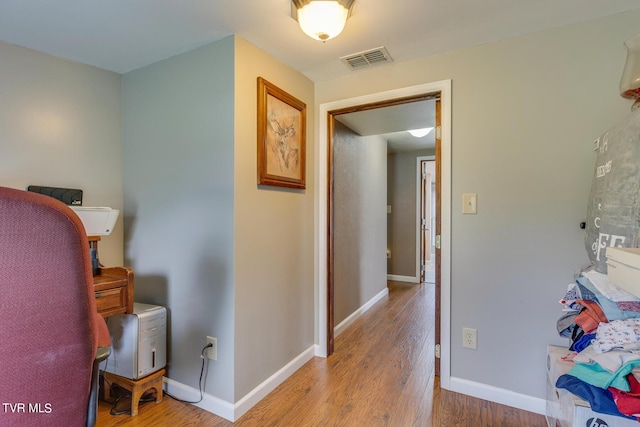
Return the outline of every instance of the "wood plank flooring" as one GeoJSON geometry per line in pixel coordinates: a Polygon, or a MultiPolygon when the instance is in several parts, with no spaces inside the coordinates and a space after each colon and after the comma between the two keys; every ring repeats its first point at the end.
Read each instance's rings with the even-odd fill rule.
{"type": "Polygon", "coordinates": [[[336,352],[329,359],[313,358],[236,422],[232,423],[191,405],[180,403],[166,396],[159,405],[152,402],[141,404],[138,417],[125,415],[113,416],[109,414],[110,405],[105,402],[100,403],[97,427],[126,426],[209,426],[215,427],[316,426],[377,426],[400,427],[408,426],[485,427],[542,427],[547,425],[543,416],[440,389],[437,378],[433,374],[434,348],[433,312],[434,308],[433,285],[389,282],[389,296],[375,305],[336,338],[336,352]]]}

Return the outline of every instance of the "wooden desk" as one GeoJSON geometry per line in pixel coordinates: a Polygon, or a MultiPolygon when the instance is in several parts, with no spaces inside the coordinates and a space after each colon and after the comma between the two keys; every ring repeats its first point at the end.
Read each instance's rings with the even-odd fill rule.
{"type": "Polygon", "coordinates": [[[94,276],[94,286],[97,309],[100,314],[105,317],[123,313],[129,314],[133,313],[134,296],[133,298],[134,289],[133,272],[130,268],[122,267],[112,267],[108,268],[101,268],[99,274],[94,276]]]}
{"type": "MultiPolygon", "coordinates": [[[[111,316],[117,314],[132,314],[134,307],[134,279],[132,269],[125,267],[111,267],[107,268],[101,267],[96,275],[93,276],[96,302],[98,313],[105,317],[111,316]]],[[[97,243],[101,238],[98,236],[89,236],[89,243],[91,248],[97,249],[97,243]]]]}

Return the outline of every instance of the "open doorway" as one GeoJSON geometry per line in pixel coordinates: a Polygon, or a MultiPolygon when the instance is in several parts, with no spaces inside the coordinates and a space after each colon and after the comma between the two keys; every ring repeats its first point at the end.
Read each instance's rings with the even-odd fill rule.
{"type": "MultiPolygon", "coordinates": [[[[430,185],[425,186],[419,179],[430,179],[435,185],[436,103],[438,97],[434,96],[376,108],[331,114],[336,121],[333,127],[333,162],[334,234],[334,248],[337,301],[336,323],[341,323],[345,311],[341,299],[349,296],[340,290],[345,280],[363,289],[360,296],[370,294],[379,284],[381,275],[392,281],[419,283],[431,251],[432,244],[425,252],[421,239],[424,233],[434,234],[431,219],[435,219],[435,199],[420,199],[421,190],[435,195],[430,185]],[[415,170],[416,159],[430,159],[428,174],[415,170]],[[370,252],[368,264],[356,258],[364,252],[370,252]],[[357,280],[365,279],[372,283],[357,280]],[[421,210],[423,205],[428,211],[421,210]]],[[[358,294],[353,289],[351,299],[358,294]]],[[[428,263],[432,271],[434,263],[428,263]]],[[[432,239],[427,235],[427,243],[432,239]]]]}
{"type": "Polygon", "coordinates": [[[318,355],[327,357],[333,350],[333,330],[332,247],[331,218],[332,208],[332,154],[331,137],[333,130],[333,115],[365,109],[371,109],[429,98],[438,97],[442,100],[441,131],[441,157],[442,161],[441,180],[443,197],[441,201],[442,219],[441,248],[440,257],[441,269],[439,282],[442,289],[438,296],[442,307],[441,366],[441,386],[448,389],[449,379],[449,350],[450,336],[449,332],[450,266],[450,166],[451,158],[450,135],[450,118],[451,84],[449,80],[334,102],[320,105],[318,156],[319,164],[327,163],[327,169],[318,168],[318,231],[317,238],[319,250],[318,259],[318,355]]]}
{"type": "Polygon", "coordinates": [[[417,258],[416,262],[420,283],[426,283],[435,284],[436,246],[435,247],[436,232],[436,220],[438,212],[436,200],[437,189],[436,180],[436,162],[435,155],[431,156],[421,156],[416,159],[416,204],[417,208],[416,221],[417,223],[416,228],[418,237],[416,240],[417,247],[416,252],[417,258]]]}

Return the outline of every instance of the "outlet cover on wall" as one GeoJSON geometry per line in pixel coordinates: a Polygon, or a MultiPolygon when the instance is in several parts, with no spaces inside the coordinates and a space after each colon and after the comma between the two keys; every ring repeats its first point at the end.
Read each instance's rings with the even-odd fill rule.
{"type": "Polygon", "coordinates": [[[477,349],[477,330],[472,328],[463,328],[463,347],[466,348],[473,349],[477,349]]]}
{"type": "Polygon", "coordinates": [[[477,193],[464,193],[463,196],[463,214],[477,214],[477,193]]]}
{"type": "Polygon", "coordinates": [[[215,337],[207,336],[207,344],[211,344],[212,346],[206,349],[206,356],[211,360],[217,361],[217,340],[215,337]]]}

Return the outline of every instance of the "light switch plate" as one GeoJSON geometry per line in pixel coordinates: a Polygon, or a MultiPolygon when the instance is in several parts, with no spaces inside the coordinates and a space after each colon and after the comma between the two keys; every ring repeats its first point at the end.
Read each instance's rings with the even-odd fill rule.
{"type": "Polygon", "coordinates": [[[477,193],[464,193],[463,196],[463,214],[477,214],[477,193]]]}

